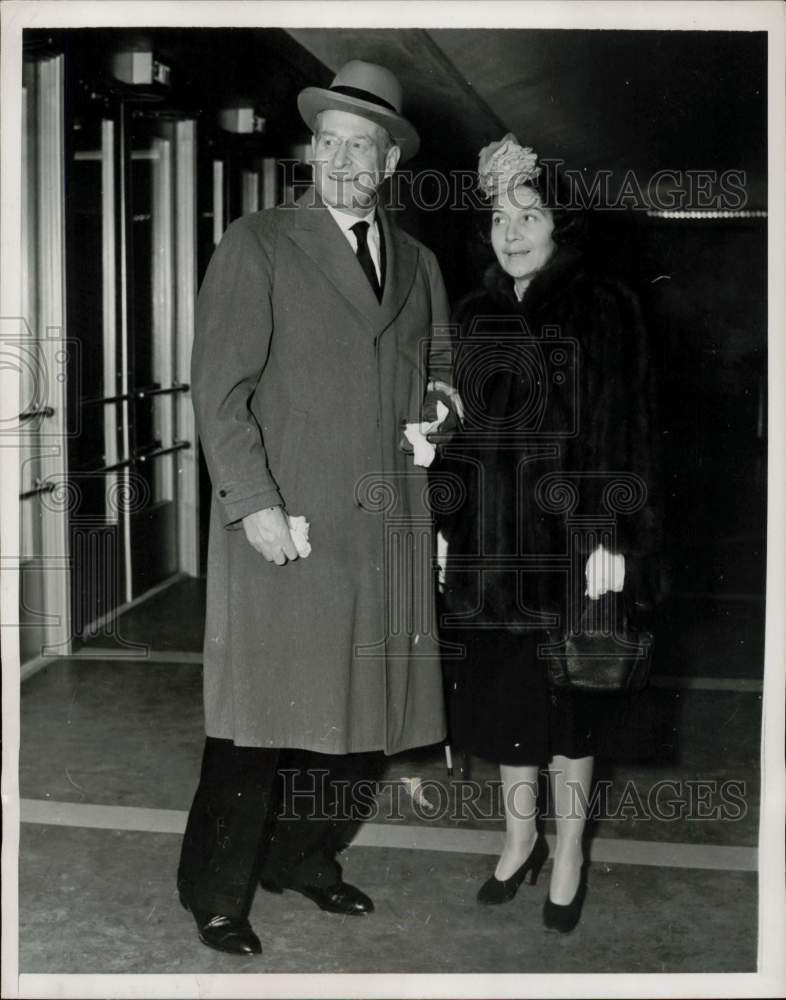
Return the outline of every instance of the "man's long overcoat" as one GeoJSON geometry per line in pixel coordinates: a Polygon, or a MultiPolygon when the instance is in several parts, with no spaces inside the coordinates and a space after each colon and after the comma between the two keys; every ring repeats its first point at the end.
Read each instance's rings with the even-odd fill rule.
{"type": "Polygon", "coordinates": [[[383,749],[387,753],[439,741],[444,735],[442,681],[434,629],[430,518],[425,493],[426,475],[399,446],[403,422],[418,420],[427,376],[449,378],[448,306],[435,255],[380,215],[386,252],[384,300],[379,304],[346,238],[312,190],[293,205],[242,217],[229,227],[214,254],[200,290],[191,386],[199,430],[213,486],[204,659],[206,733],[245,746],[298,747],[331,754],[383,749]],[[280,567],[264,560],[247,542],[240,520],[248,513],[279,504],[310,521],[311,555],[280,567]],[[445,336],[431,336],[434,326],[445,328],[445,336]]]}

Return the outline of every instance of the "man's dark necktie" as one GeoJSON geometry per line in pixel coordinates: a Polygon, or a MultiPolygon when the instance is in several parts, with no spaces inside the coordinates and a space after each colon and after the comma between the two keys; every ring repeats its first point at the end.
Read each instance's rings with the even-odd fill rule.
{"type": "Polygon", "coordinates": [[[359,221],[350,227],[357,239],[357,249],[356,254],[362,268],[378,300],[381,301],[382,291],[368,245],[367,236],[369,225],[368,221],[359,221]]]}

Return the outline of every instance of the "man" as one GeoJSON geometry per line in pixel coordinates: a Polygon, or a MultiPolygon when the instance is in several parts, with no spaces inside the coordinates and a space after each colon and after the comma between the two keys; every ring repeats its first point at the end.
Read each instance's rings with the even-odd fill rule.
{"type": "Polygon", "coordinates": [[[400,446],[402,424],[420,419],[428,379],[450,382],[449,354],[431,329],[447,322],[447,300],[433,253],[393,226],[377,203],[377,190],[398,164],[418,151],[418,134],[401,115],[401,90],[395,77],[381,66],[353,60],[339,72],[329,89],[308,87],[299,95],[298,108],[313,132],[314,187],[295,204],[250,215],[232,223],[216,250],[200,291],[191,390],[214,491],[210,535],[204,665],[206,740],[200,783],[190,812],[177,879],[182,903],[193,913],[202,943],[223,951],[249,955],[262,949],[247,919],[257,882],[270,892],[296,890],[329,912],[360,916],[374,909],[369,897],[344,881],[334,855],[348,835],[356,782],[373,776],[383,755],[439,741],[444,735],[441,672],[431,628],[430,525],[424,497],[425,473],[400,446]],[[305,517],[310,525],[311,553],[299,559],[288,517],[305,517]],[[401,548],[417,555],[407,563],[398,558],[401,548]]]}

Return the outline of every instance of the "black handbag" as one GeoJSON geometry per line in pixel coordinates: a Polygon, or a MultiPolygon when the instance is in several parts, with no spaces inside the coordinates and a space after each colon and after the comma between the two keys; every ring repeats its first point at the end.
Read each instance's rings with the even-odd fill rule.
{"type": "Polygon", "coordinates": [[[623,604],[611,594],[594,601],[586,597],[578,628],[569,630],[561,635],[550,634],[551,642],[540,650],[546,658],[548,681],[552,690],[570,690],[599,694],[635,693],[643,689],[649,681],[652,648],[654,638],[652,632],[632,628],[629,622],[630,617],[623,604]]]}

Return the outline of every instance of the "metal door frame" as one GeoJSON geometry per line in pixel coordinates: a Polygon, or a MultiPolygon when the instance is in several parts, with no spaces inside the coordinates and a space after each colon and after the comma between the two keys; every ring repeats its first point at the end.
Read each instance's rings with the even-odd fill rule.
{"type": "MultiPolygon", "coordinates": [[[[19,315],[19,376],[18,425],[20,466],[18,487],[22,550],[9,550],[30,559],[29,571],[41,575],[39,595],[42,606],[28,609],[32,620],[19,626],[36,631],[35,645],[41,652],[32,658],[32,664],[71,651],[70,579],[68,569],[68,515],[72,497],[68,480],[67,436],[69,432],[66,409],[68,383],[65,300],[65,216],[64,55],[41,56],[24,71],[29,86],[23,89],[23,107],[19,165],[21,190],[19,224],[15,231],[21,270],[17,295],[4,283],[3,316],[19,315]],[[9,308],[11,296],[18,308],[9,308]]],[[[25,600],[24,580],[20,575],[19,602],[25,600]]]]}

